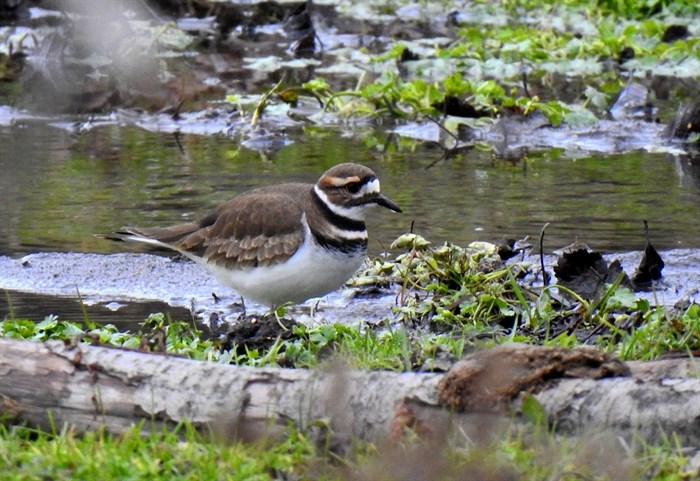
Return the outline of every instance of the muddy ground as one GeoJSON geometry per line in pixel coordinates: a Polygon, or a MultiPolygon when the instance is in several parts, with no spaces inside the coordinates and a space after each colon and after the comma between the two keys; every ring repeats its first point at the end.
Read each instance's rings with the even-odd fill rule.
{"type": "MultiPolygon", "coordinates": [[[[121,254],[107,255],[68,253],[43,253],[29,255],[19,259],[0,257],[0,288],[8,291],[9,299],[13,302],[16,315],[41,320],[49,309],[64,319],[82,319],[82,310],[76,302],[78,295],[93,321],[115,323],[115,319],[122,319],[126,328],[132,328],[153,312],[169,312],[174,319],[194,318],[208,331],[213,333],[228,329],[226,324],[234,324],[243,312],[244,306],[236,294],[220,285],[191,261],[144,254],[121,254]],[[42,295],[25,297],[25,293],[42,295]]],[[[289,309],[289,314],[299,321],[312,325],[331,322],[365,322],[371,324],[393,319],[392,309],[397,305],[399,286],[348,288],[289,309]]],[[[672,306],[682,301],[698,299],[700,291],[700,254],[697,250],[679,249],[661,252],[665,265],[662,279],[638,294],[653,304],[672,306]]],[[[631,274],[639,263],[642,252],[630,252],[604,256],[608,262],[619,259],[625,271],[631,274]]],[[[245,307],[247,313],[261,315],[267,312],[266,307],[248,303],[245,307]]],[[[537,285],[542,279],[535,267],[523,283],[537,285]]],[[[552,267],[556,260],[554,256],[546,256],[547,271],[553,276],[552,267]]],[[[524,258],[535,266],[539,265],[539,256],[529,255],[524,258]]]]}

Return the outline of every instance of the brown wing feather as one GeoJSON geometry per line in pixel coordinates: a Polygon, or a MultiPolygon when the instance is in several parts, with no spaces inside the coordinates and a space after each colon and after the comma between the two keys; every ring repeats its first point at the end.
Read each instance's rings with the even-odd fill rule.
{"type": "Polygon", "coordinates": [[[240,268],[272,265],[283,261],[292,256],[303,242],[305,235],[302,223],[303,212],[300,202],[304,201],[304,192],[310,187],[300,184],[287,184],[279,186],[259,189],[242,194],[223,204],[199,221],[162,228],[125,227],[120,231],[103,237],[115,240],[136,240],[140,238],[153,239],[163,247],[168,247],[183,253],[201,257],[210,262],[230,268],[240,268]]]}
{"type": "Polygon", "coordinates": [[[303,212],[301,206],[285,193],[266,190],[258,190],[241,195],[222,205],[211,214],[200,221],[199,228],[183,236],[172,245],[178,250],[189,252],[202,257],[213,263],[232,268],[241,267],[251,267],[272,265],[285,260],[295,253],[304,240],[302,221],[303,212]]]}

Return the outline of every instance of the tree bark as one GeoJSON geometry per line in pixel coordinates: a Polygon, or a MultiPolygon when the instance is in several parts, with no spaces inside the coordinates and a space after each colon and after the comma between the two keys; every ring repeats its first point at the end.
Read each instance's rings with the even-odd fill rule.
{"type": "MultiPolygon", "coordinates": [[[[103,427],[117,433],[142,420],[168,424],[187,419],[199,426],[208,426],[224,435],[256,436],[292,422],[303,428],[327,422],[335,433],[370,440],[399,435],[406,427],[421,433],[440,433],[460,423],[468,423],[478,432],[485,419],[511,419],[490,409],[470,409],[469,413],[457,414],[442,401],[439,386],[450,374],[371,372],[352,370],[339,365],[313,370],[238,367],[128,350],[53,341],[42,343],[0,339],[0,416],[13,422],[25,422],[44,429],[61,428],[66,425],[83,432],[103,427]]],[[[700,447],[700,380],[693,376],[697,371],[692,359],[678,359],[643,363],[627,363],[631,376],[599,379],[563,378],[540,385],[534,395],[543,407],[551,423],[562,433],[578,434],[591,430],[611,430],[631,439],[634,435],[653,443],[674,432],[683,445],[700,447]]],[[[521,393],[516,393],[507,407],[510,412],[517,411],[521,393]]],[[[466,360],[469,370],[479,363],[473,360],[466,360]]],[[[509,351],[495,351],[496,356],[502,356],[509,351]]],[[[547,349],[528,346],[530,350],[547,349]]]]}
{"type": "Polygon", "coordinates": [[[333,419],[333,428],[365,440],[375,438],[387,432],[397,400],[408,396],[435,405],[435,386],[440,377],[436,374],[417,375],[409,373],[352,371],[339,366],[325,370],[308,370],[241,367],[196,361],[170,356],[88,345],[72,345],[51,341],[43,343],[0,339],[0,413],[45,429],[67,424],[81,431],[92,430],[100,426],[118,432],[144,419],[162,423],[172,423],[187,419],[195,424],[240,431],[253,435],[271,424],[284,425],[291,421],[303,427],[319,419],[333,419]]]}

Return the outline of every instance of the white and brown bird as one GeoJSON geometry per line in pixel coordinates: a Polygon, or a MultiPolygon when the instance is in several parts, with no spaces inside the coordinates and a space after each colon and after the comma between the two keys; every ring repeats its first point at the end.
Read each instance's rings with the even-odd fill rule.
{"type": "Polygon", "coordinates": [[[238,195],[198,221],[162,228],[147,228],[127,227],[106,237],[113,240],[134,241],[174,250],[190,258],[216,277],[223,284],[234,289],[245,298],[272,308],[288,303],[299,303],[313,297],[319,297],[339,288],[356,272],[366,256],[368,240],[365,222],[368,207],[379,205],[400,213],[400,207],[380,193],[380,183],[375,173],[367,167],[353,163],[342,163],[327,170],[315,184],[291,183],[259,188],[238,195]]]}

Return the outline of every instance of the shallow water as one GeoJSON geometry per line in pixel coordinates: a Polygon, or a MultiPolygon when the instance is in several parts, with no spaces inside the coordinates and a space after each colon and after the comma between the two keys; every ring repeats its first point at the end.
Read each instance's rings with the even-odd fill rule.
{"type": "Polygon", "coordinates": [[[491,154],[474,150],[446,160],[441,149],[404,139],[397,139],[378,129],[353,130],[353,137],[341,130],[287,132],[285,148],[265,154],[245,148],[238,138],[150,133],[134,127],[104,126],[77,134],[36,121],[0,126],[0,187],[3,197],[0,207],[0,254],[14,256],[38,251],[119,253],[131,247],[94,238],[93,233],[109,232],[124,225],[165,225],[193,219],[236,194],[257,186],[288,181],[314,181],[325,169],[336,163],[349,161],[362,162],[378,171],[384,192],[404,208],[402,216],[378,208],[368,221],[372,253],[378,253],[409,228],[435,242],[447,240],[464,245],[475,240],[497,241],[506,238],[538,237],[543,224],[549,222],[544,250],[550,251],[578,240],[604,252],[643,249],[643,219],[649,220],[652,240],[659,249],[700,247],[696,223],[700,200],[700,163],[667,154],[633,153],[607,156],[551,151],[535,153],[516,163],[493,160],[491,154]]]}

